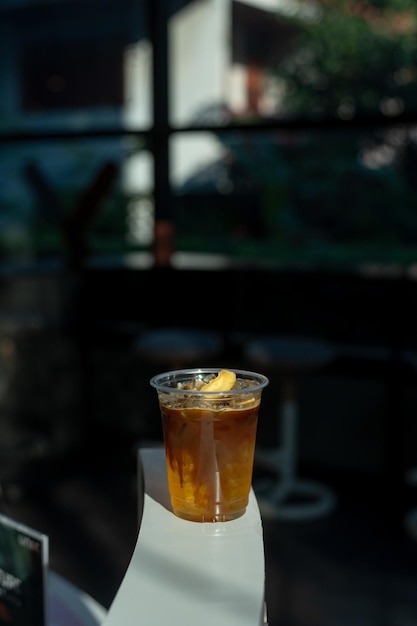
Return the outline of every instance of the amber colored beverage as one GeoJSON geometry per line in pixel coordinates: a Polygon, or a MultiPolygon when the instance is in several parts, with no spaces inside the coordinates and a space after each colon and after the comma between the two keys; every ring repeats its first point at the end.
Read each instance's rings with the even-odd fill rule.
{"type": "Polygon", "coordinates": [[[168,483],[173,511],[176,516],[196,522],[214,522],[234,520],[244,514],[246,510],[251,486],[258,417],[262,390],[268,382],[265,376],[235,369],[237,380],[235,388],[224,392],[202,392],[195,389],[192,380],[206,380],[215,375],[218,369],[201,370],[181,370],[154,377],[150,383],[157,388],[162,419],[167,467],[168,483]]]}

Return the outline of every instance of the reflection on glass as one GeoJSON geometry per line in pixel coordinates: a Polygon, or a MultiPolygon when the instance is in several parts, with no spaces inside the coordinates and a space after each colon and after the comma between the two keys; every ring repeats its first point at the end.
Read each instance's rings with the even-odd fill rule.
{"type": "Polygon", "coordinates": [[[41,141],[11,145],[0,156],[0,208],[1,212],[0,255],[4,261],[25,262],[42,259],[61,259],[63,263],[76,268],[87,262],[94,256],[109,255],[149,249],[153,224],[153,191],[151,174],[152,159],[140,139],[120,137],[66,141],[41,141]]]}
{"type": "Polygon", "coordinates": [[[342,268],[354,269],[369,263],[409,265],[417,260],[417,184],[413,174],[417,165],[417,154],[415,150],[416,128],[393,127],[375,131],[333,131],[232,133],[178,135],[172,145],[174,165],[172,183],[176,198],[179,240],[178,244],[182,250],[228,254],[231,259],[258,265],[267,264],[296,267],[333,269],[342,268]]]}

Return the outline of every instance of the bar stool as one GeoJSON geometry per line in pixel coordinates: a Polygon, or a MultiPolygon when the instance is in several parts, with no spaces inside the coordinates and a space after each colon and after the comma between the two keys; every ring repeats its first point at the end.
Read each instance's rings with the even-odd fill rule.
{"type": "MultiPolygon", "coordinates": [[[[252,339],[244,346],[244,357],[258,368],[265,367],[273,369],[280,375],[282,396],[279,408],[278,424],[280,447],[265,450],[257,449],[254,462],[278,475],[271,488],[265,490],[265,484],[259,483],[257,496],[261,511],[266,518],[285,521],[312,520],[326,515],[333,511],[336,504],[336,497],[331,489],[317,482],[298,478],[297,474],[298,412],[297,379],[299,375],[318,370],[328,364],[335,357],[332,348],[325,342],[313,338],[278,335],[252,339]]],[[[254,488],[256,492],[256,482],[254,488]]]]}
{"type": "Polygon", "coordinates": [[[177,369],[194,365],[206,365],[205,361],[220,355],[224,346],[220,335],[213,331],[187,328],[183,327],[160,327],[143,331],[134,341],[134,353],[142,360],[148,363],[168,366],[172,369],[177,369]]]}

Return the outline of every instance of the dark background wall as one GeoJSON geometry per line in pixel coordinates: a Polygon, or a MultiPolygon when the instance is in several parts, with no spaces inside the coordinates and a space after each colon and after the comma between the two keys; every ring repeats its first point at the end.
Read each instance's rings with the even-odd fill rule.
{"type": "MultiPolygon", "coordinates": [[[[3,432],[9,431],[21,447],[21,459],[27,458],[27,441],[48,445],[57,453],[98,435],[123,440],[129,447],[139,440],[161,438],[159,415],[148,378],[161,367],[142,362],[135,352],[135,340],[150,327],[166,325],[214,329],[222,334],[225,347],[220,361],[223,366],[255,367],[243,354],[246,340],[267,333],[315,337],[328,340],[335,351],[333,360],[322,370],[299,375],[300,423],[300,463],[324,471],[342,471],[381,475],[394,471],[399,476],[417,461],[417,378],[410,356],[416,345],[415,319],[416,285],[404,279],[376,279],[246,270],[205,271],[153,270],[118,270],[87,270],[78,274],[4,276],[1,281],[0,304],[2,398],[0,408],[3,432]]],[[[260,445],[274,445],[279,437],[277,421],[280,396],[280,374],[272,369],[264,368],[271,382],[264,396],[258,436],[260,445]]],[[[15,465],[20,456],[12,453],[15,465]]]]}

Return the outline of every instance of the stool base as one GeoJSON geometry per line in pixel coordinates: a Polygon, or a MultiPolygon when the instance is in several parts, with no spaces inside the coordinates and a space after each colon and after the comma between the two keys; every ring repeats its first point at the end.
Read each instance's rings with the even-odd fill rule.
{"type": "Polygon", "coordinates": [[[288,456],[283,448],[276,447],[264,449],[258,448],[255,453],[255,464],[277,475],[273,477],[255,483],[254,488],[262,515],[266,519],[288,521],[310,521],[330,514],[336,506],[336,496],[330,488],[315,481],[302,479],[295,476],[295,469],[292,462],[288,463],[288,456]]]}
{"type": "Polygon", "coordinates": [[[336,498],[332,490],[326,486],[311,480],[294,479],[288,482],[279,482],[268,480],[254,484],[254,490],[257,496],[258,503],[262,517],[267,520],[288,521],[311,521],[325,516],[331,513],[336,505],[336,498]]]}

